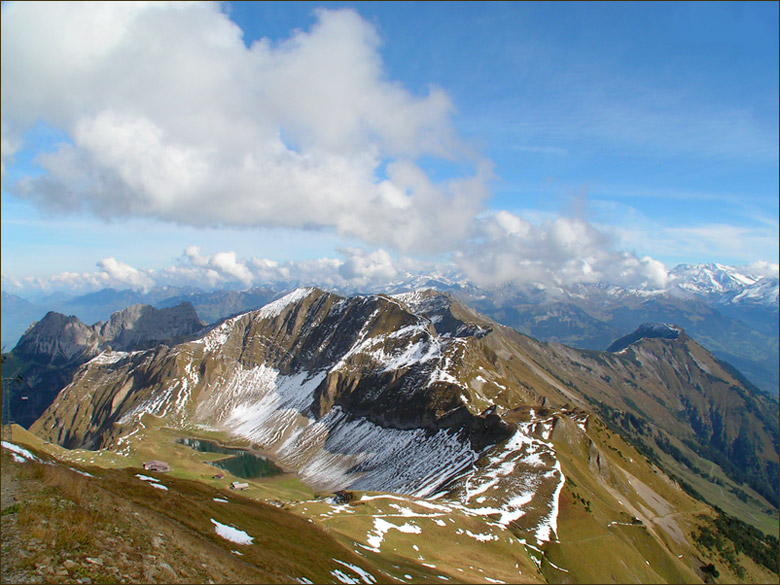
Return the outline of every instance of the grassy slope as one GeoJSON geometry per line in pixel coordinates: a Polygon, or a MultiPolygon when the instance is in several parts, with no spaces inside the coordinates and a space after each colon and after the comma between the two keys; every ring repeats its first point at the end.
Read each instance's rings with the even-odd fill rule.
{"type": "Polygon", "coordinates": [[[585,445],[568,441],[559,433],[555,444],[567,481],[562,495],[559,519],[558,541],[547,546],[547,559],[570,572],[564,573],[552,567],[543,567],[545,575],[552,582],[608,583],[647,582],[692,583],[702,580],[701,566],[713,561],[721,573],[720,582],[772,583],[778,576],[757,565],[744,554],[735,555],[743,573],[738,575],[720,558],[695,544],[690,537],[714,511],[709,506],[691,497],[618,435],[610,432],[598,419],[593,419],[587,433],[600,455],[599,465],[595,464],[592,449],[589,461],[584,455],[585,445]]]}
{"type": "MultiPolygon", "coordinates": [[[[173,567],[200,566],[200,560],[207,559],[209,565],[201,571],[191,572],[185,576],[195,581],[248,582],[279,583],[302,577],[316,583],[334,581],[333,572],[339,570],[354,578],[355,574],[334,559],[360,567],[381,579],[382,573],[370,563],[351,552],[321,529],[299,516],[236,493],[228,493],[201,482],[177,478],[174,474],[144,472],[136,467],[124,468],[62,465],[38,451],[43,459],[55,464],[13,463],[4,451],[3,465],[14,466],[28,492],[18,520],[21,525],[39,528],[29,531],[43,543],[41,554],[71,552],[81,558],[102,556],[109,557],[121,550],[112,545],[108,550],[103,539],[93,538],[94,534],[119,534],[122,540],[130,543],[129,550],[151,550],[150,538],[157,534],[165,534],[177,545],[166,558],[173,567]],[[217,535],[211,520],[243,530],[255,539],[251,545],[236,544],[217,535]],[[157,489],[136,477],[139,473],[156,477],[168,490],[157,489]],[[75,467],[95,477],[87,477],[73,472],[75,467]],[[56,512],[63,507],[68,511],[64,517],[56,512]],[[50,501],[65,503],[52,508],[50,501]]],[[[23,431],[14,430],[14,442],[24,443],[23,431]]],[[[139,555],[134,565],[140,568],[144,564],[139,555]]]]}
{"type": "MultiPolygon", "coordinates": [[[[697,474],[656,447],[648,437],[638,437],[651,444],[659,463],[667,470],[690,485],[709,502],[720,507],[729,513],[757,527],[768,534],[778,535],[778,512],[760,495],[745,484],[739,484],[727,476],[720,467],[683,444],[681,437],[692,438],[692,431],[688,422],[679,420],[673,416],[669,404],[676,404],[678,399],[674,395],[663,396],[669,389],[647,375],[645,368],[630,369],[631,355],[604,354],[581,352],[560,346],[549,346],[560,358],[554,362],[548,360],[535,344],[516,335],[516,341],[523,345],[545,370],[563,386],[573,390],[573,396],[580,393],[594,400],[593,404],[583,406],[587,409],[597,408],[597,400],[623,411],[630,410],[666,430],[670,441],[701,470],[697,474]],[[637,404],[630,404],[624,401],[625,389],[637,404]],[[746,501],[740,500],[734,493],[743,492],[750,498],[746,501]],[[599,382],[598,377],[603,374],[610,376],[606,384],[599,382]],[[714,479],[720,481],[722,485],[715,483],[714,479]],[[634,373],[638,386],[634,384],[634,373]]],[[[709,392],[725,392],[731,379],[727,374],[722,374],[725,381],[706,385],[709,392]]],[[[707,364],[699,348],[695,348],[696,358],[707,364]]],[[[671,372],[666,378],[673,381],[677,376],[671,372]]],[[[649,340],[653,345],[664,345],[656,340],[649,340]]],[[[660,368],[669,368],[667,363],[660,368]]]]}
{"type": "MultiPolygon", "coordinates": [[[[144,417],[145,428],[131,438],[128,458],[107,452],[71,451],[46,443],[22,429],[15,430],[14,440],[55,454],[63,460],[104,468],[104,477],[114,477],[118,497],[127,489],[141,499],[130,498],[138,505],[177,520],[198,534],[211,534],[210,517],[253,533],[245,522],[257,508],[267,516],[250,521],[260,533],[283,537],[276,529],[280,518],[304,521],[304,535],[313,525],[321,527],[332,541],[319,548],[331,555],[337,541],[341,560],[368,568],[373,575],[408,582],[460,582],[491,583],[491,579],[509,582],[700,582],[699,566],[714,561],[723,576],[746,582],[772,582],[775,576],[738,555],[745,572],[740,576],[731,573],[722,560],[694,547],[688,535],[702,524],[697,514],[711,514],[710,508],[691,498],[596,418],[589,426],[587,438],[558,426],[552,436],[567,480],[561,498],[557,542],[546,544],[544,557],[506,531],[486,525],[485,521],[456,509],[442,515],[409,498],[360,500],[361,494],[350,505],[335,506],[313,492],[292,474],[250,481],[251,488],[240,495],[225,489],[234,478],[228,473],[223,480],[213,480],[215,469],[207,462],[221,455],[198,452],[176,442],[183,432],[165,428],[153,416],[144,417]],[[171,474],[153,474],[186,496],[172,507],[170,494],[153,489],[119,468],[138,466],[147,459],[162,459],[172,464],[171,474]],[[375,518],[420,532],[402,532],[393,528],[383,535],[379,553],[365,549],[376,532],[375,518]],[[213,495],[220,493],[232,502],[228,504],[213,502],[213,495]],[[287,511],[260,505],[255,502],[274,503],[287,511]],[[660,498],[669,502],[670,510],[664,510],[660,498]],[[284,516],[268,516],[269,510],[284,516]],[[594,453],[601,455],[596,465],[594,453]]],[[[231,446],[248,447],[219,433],[190,429],[188,435],[215,440],[231,446]]],[[[335,566],[321,554],[313,564],[321,563],[324,570],[335,566]]],[[[268,557],[241,558],[255,565],[269,562],[268,557]]],[[[262,549],[279,555],[272,541],[263,542],[262,549]]],[[[301,570],[301,565],[281,563],[286,571],[301,570]]],[[[334,581],[328,572],[325,581],[334,581]]]]}
{"type": "Polygon", "coordinates": [[[562,495],[559,519],[558,542],[548,546],[548,558],[555,564],[570,571],[566,574],[550,566],[544,572],[551,581],[572,582],[660,582],[689,583],[700,582],[688,559],[682,560],[675,555],[691,556],[690,546],[684,536],[679,543],[673,536],[679,536],[689,514],[674,511],[675,524],[665,528],[657,523],[651,504],[640,496],[635,489],[639,480],[648,488],[644,490],[646,498],[659,506],[652,494],[657,493],[670,503],[675,511],[690,509],[707,508],[666,483],[659,476],[649,477],[647,472],[650,468],[641,456],[618,437],[610,433],[596,421],[590,425],[589,436],[602,457],[597,468],[583,451],[586,445],[557,440],[556,446],[567,481],[562,495]],[[624,473],[625,468],[632,479],[624,473]]]}

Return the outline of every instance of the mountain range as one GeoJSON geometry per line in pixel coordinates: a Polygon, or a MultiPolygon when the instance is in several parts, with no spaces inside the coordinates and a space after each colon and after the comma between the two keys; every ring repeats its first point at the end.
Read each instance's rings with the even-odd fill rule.
{"type": "MultiPolygon", "coordinates": [[[[235,315],[203,331],[194,319],[174,319],[189,326],[171,331],[182,339],[147,345],[137,336],[120,347],[108,347],[128,326],[79,329],[87,336],[111,329],[111,337],[88,346],[99,352],[83,364],[30,430],[41,438],[76,452],[111,453],[131,461],[171,451],[170,442],[181,436],[212,437],[262,453],[317,491],[366,493],[359,501],[375,510],[367,526],[338,502],[323,516],[355,551],[370,560],[405,554],[388,549],[389,530],[409,535],[455,529],[451,538],[472,543],[496,563],[492,580],[695,582],[708,577],[710,562],[735,580],[777,578],[770,550],[776,546],[778,491],[778,404],[731,367],[714,357],[676,324],[645,324],[604,351],[576,349],[556,342],[537,341],[474,311],[452,295],[432,290],[346,297],[305,287],[250,312],[235,315]],[[371,498],[393,498],[406,524],[389,523],[388,508],[371,498]],[[713,544],[707,535],[723,523],[738,527],[713,544]],[[582,560],[588,542],[599,543],[600,556],[582,560]],[[508,557],[501,542],[523,545],[508,557]],[[776,536],[762,537],[750,524],[776,536]],[[749,540],[735,545],[737,531],[749,540]]],[[[427,539],[410,541],[423,566],[438,565],[422,554],[427,539]]],[[[43,342],[43,330],[35,346],[50,352],[64,346],[43,342]]],[[[304,516],[312,504],[289,504],[304,516]]],[[[191,307],[179,306],[180,315],[190,315],[191,307]]]]}
{"type": "MultiPolygon", "coordinates": [[[[681,265],[670,271],[668,285],[664,290],[635,289],[603,284],[582,284],[566,287],[508,285],[486,289],[478,287],[456,272],[430,275],[407,274],[388,285],[333,290],[344,295],[381,292],[398,293],[427,288],[448,292],[482,314],[540,340],[555,341],[583,349],[604,350],[616,339],[632,331],[643,322],[670,322],[682,327],[713,354],[738,369],[755,385],[771,395],[777,396],[780,385],[780,336],[778,332],[778,278],[752,275],[747,270],[716,264],[681,265]]],[[[133,304],[147,304],[163,309],[184,302],[191,303],[201,319],[209,323],[243,312],[256,309],[298,287],[299,282],[279,282],[242,291],[222,290],[206,292],[190,288],[161,287],[146,292],[108,289],[75,298],[54,297],[36,303],[2,292],[2,339],[6,349],[13,347],[24,330],[50,310],[77,316],[86,323],[107,320],[111,314],[133,304]]]]}

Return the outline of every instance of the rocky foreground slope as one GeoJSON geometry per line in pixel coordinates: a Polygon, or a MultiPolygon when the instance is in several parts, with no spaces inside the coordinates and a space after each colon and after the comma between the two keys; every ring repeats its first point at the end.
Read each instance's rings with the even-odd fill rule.
{"type": "MultiPolygon", "coordinates": [[[[437,501],[439,515],[456,514],[483,527],[474,542],[502,541],[509,535],[556,566],[545,578],[577,570],[575,581],[598,577],[567,546],[583,539],[603,540],[631,562],[611,572],[611,580],[696,582],[707,554],[691,536],[713,509],[687,495],[653,461],[677,476],[684,467],[701,484],[742,490],[752,512],[777,513],[770,473],[777,471],[777,422],[761,413],[778,406],[754,391],[682,332],[674,339],[637,339],[618,353],[585,352],[532,340],[476,314],[447,296],[433,291],[345,298],[314,289],[301,289],[259,310],[230,318],[197,340],[137,351],[106,350],[87,362],[30,431],[69,448],[105,449],[128,456],[159,425],[187,434],[209,432],[246,441],[316,489],[391,492],[409,497],[408,510],[437,501]],[[745,486],[728,465],[748,444],[757,460],[745,486]],[[679,461],[695,449],[698,464],[688,467],[679,461]],[[633,439],[637,450],[614,436],[615,431],[633,439]],[[711,451],[701,452],[706,437],[711,451]],[[735,396],[743,403],[730,409],[735,396]],[[636,530],[614,529],[625,524],[636,530]]],[[[374,529],[353,542],[379,554],[387,528],[375,521],[374,529]]],[[[769,569],[751,557],[738,558],[756,574],[769,569]]],[[[398,530],[420,535],[422,526],[409,521],[398,530]]],[[[610,564],[610,554],[594,567],[610,564]]]]}

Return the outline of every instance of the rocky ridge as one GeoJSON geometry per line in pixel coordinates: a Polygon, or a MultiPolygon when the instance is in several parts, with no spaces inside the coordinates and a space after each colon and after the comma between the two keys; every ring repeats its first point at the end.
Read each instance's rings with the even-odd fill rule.
{"type": "MultiPolygon", "coordinates": [[[[553,438],[556,434],[588,453],[587,421],[594,408],[608,420],[630,411],[647,452],[663,459],[673,448],[684,454],[696,448],[674,438],[679,435],[711,446],[713,435],[723,444],[695,457],[733,473],[727,464],[739,451],[739,438],[757,446],[756,487],[764,485],[777,465],[776,426],[760,414],[760,399],[680,330],[677,339],[641,339],[621,354],[605,354],[540,343],[486,319],[446,295],[433,291],[345,298],[315,289],[301,289],[258,310],[231,318],[198,339],[175,346],[132,352],[106,351],[89,362],[31,429],[37,434],[68,447],[106,448],[126,454],[155,419],[177,428],[211,429],[247,440],[318,489],[354,489],[395,492],[427,497],[446,492],[463,506],[525,530],[542,540],[554,538],[558,504],[564,479],[553,438]],[[735,409],[724,407],[739,396],[735,409]]],[[[751,498],[774,497],[770,490],[751,498]]]]}
{"type": "Polygon", "coordinates": [[[206,327],[188,302],[166,309],[159,309],[146,305],[134,305],[114,314],[105,322],[99,322],[90,326],[83,323],[76,317],[50,312],[29,327],[16,346],[9,354],[4,354],[6,376],[22,375],[22,382],[12,388],[11,408],[15,421],[27,427],[49,406],[56,395],[70,380],[79,367],[105,350],[127,351],[155,347],[166,342],[172,345],[191,338],[206,327]]]}
{"type": "Polygon", "coordinates": [[[663,323],[644,323],[638,327],[635,331],[615,341],[607,348],[606,352],[619,352],[625,349],[633,343],[642,339],[650,339],[654,338],[669,339],[677,339],[680,334],[680,329],[674,325],[663,323]]]}

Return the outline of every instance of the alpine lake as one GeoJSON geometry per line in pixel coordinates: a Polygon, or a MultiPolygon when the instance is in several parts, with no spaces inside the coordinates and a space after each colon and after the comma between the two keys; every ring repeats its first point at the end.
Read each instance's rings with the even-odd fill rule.
{"type": "Polygon", "coordinates": [[[177,442],[200,452],[214,453],[230,455],[229,457],[208,462],[213,466],[227,471],[237,477],[248,479],[278,475],[284,472],[267,458],[242,449],[225,447],[211,441],[201,439],[181,438],[177,442]]]}

